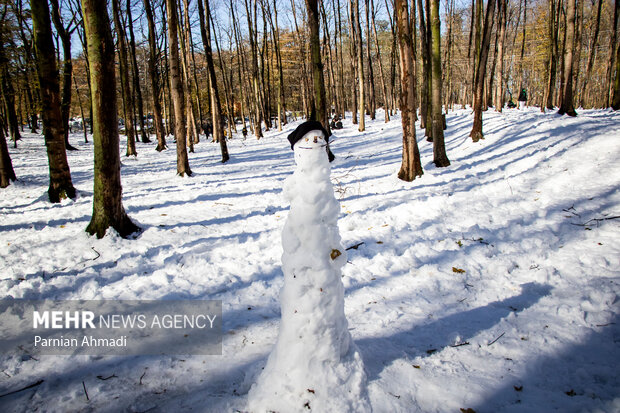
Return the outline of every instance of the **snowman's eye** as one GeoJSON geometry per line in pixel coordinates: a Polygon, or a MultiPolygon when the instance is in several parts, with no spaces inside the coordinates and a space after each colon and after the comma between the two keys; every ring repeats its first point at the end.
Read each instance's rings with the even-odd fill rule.
{"type": "Polygon", "coordinates": [[[305,141],[308,142],[309,140],[309,138],[305,138],[305,141]]]}

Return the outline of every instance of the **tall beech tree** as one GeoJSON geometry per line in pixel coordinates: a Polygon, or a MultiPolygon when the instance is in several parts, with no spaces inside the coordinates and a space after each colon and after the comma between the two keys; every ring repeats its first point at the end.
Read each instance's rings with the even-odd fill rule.
{"type": "Polygon", "coordinates": [[[434,164],[438,167],[446,167],[450,165],[445,149],[443,126],[442,97],[442,85],[443,81],[442,76],[441,49],[441,34],[439,10],[439,0],[431,0],[430,7],[430,18],[432,54],[431,56],[432,70],[432,131],[434,164]]]}
{"type": "Polygon", "coordinates": [[[329,130],[329,120],[327,110],[327,106],[323,72],[323,65],[321,61],[321,54],[319,36],[319,22],[318,5],[317,0],[306,0],[306,4],[308,16],[308,23],[310,31],[310,46],[314,91],[314,103],[317,116],[316,119],[321,122],[328,132],[329,130]]]}
{"type": "Polygon", "coordinates": [[[130,71],[128,59],[127,44],[126,34],[121,21],[119,0],[112,0],[113,18],[118,42],[119,56],[119,67],[121,83],[121,89],[124,103],[123,107],[124,111],[125,132],[127,137],[127,143],[126,156],[137,156],[135,141],[133,106],[133,94],[130,88],[130,71]]]}
{"type": "Polygon", "coordinates": [[[178,33],[179,23],[175,0],[166,0],[166,7],[168,27],[169,58],[170,74],[169,73],[171,95],[174,108],[174,133],[176,141],[177,155],[177,174],[181,176],[191,176],[192,172],[189,165],[186,143],[186,120],[185,99],[181,75],[178,33]]]}
{"type": "Polygon", "coordinates": [[[200,24],[200,28],[209,74],[211,93],[211,103],[213,130],[214,138],[220,145],[222,158],[221,162],[224,163],[229,160],[229,155],[225,138],[223,133],[221,108],[219,98],[219,93],[213,59],[210,34],[210,18],[211,14],[209,0],[204,0],[204,10],[202,0],[198,0],[198,5],[200,24]]]}
{"type": "Polygon", "coordinates": [[[98,0],[82,0],[82,5],[86,40],[88,52],[92,93],[94,158],[94,181],[93,214],[91,220],[86,229],[89,234],[102,238],[110,227],[114,228],[122,237],[126,237],[140,230],[127,215],[122,204],[122,194],[117,109],[116,83],[115,66],[115,50],[107,11],[106,2],[98,0]]]}
{"type": "Polygon", "coordinates": [[[351,19],[354,26],[354,33],[355,39],[353,40],[356,45],[356,51],[358,83],[358,94],[359,118],[358,131],[362,132],[365,131],[365,115],[366,111],[365,94],[364,63],[364,52],[362,38],[362,34],[359,11],[359,0],[351,0],[351,6],[352,14],[351,19]]]}
{"type": "Polygon", "coordinates": [[[5,129],[2,123],[2,119],[0,117],[0,188],[4,188],[10,185],[10,182],[17,180],[12,164],[4,131],[5,129]]]}
{"type": "Polygon", "coordinates": [[[576,116],[577,114],[574,108],[573,95],[573,65],[575,45],[576,0],[568,0],[568,4],[566,14],[567,23],[566,28],[566,42],[564,56],[564,68],[562,90],[562,97],[558,113],[563,115],[576,116]]]}
{"type": "Polygon", "coordinates": [[[398,175],[399,179],[410,182],[423,175],[419,150],[416,139],[415,127],[416,109],[415,105],[416,83],[416,76],[414,64],[415,58],[412,26],[409,16],[407,0],[395,0],[394,5],[396,17],[396,23],[398,35],[400,78],[401,86],[400,101],[401,119],[403,131],[403,144],[402,163],[398,175]]]}
{"type": "Polygon", "coordinates": [[[497,62],[498,64],[496,73],[497,79],[494,94],[494,101],[495,111],[502,112],[504,101],[504,78],[503,74],[504,70],[504,46],[506,37],[507,15],[507,0],[498,0],[498,35],[497,62]]]}
{"type": "Polygon", "coordinates": [[[76,198],[76,191],[72,184],[71,175],[65,148],[63,120],[61,110],[61,101],[56,60],[50,16],[47,0],[31,0],[31,9],[37,64],[37,71],[40,89],[43,125],[43,129],[49,164],[50,182],[48,192],[50,202],[56,203],[67,197],[76,198]]]}
{"type": "Polygon", "coordinates": [[[49,0],[52,7],[51,13],[51,17],[59,37],[60,37],[63,51],[62,101],[61,106],[61,110],[63,122],[65,146],[67,150],[77,150],[69,142],[69,118],[71,105],[72,89],[71,91],[73,66],[71,52],[71,37],[73,32],[77,29],[78,25],[74,25],[75,19],[75,15],[66,28],[60,15],[60,9],[58,0],[49,0]]]}
{"type": "Polygon", "coordinates": [[[492,30],[495,5],[495,0],[488,0],[482,35],[482,39],[475,69],[474,96],[474,118],[472,130],[470,134],[474,143],[484,138],[482,130],[483,123],[482,119],[485,79],[487,62],[490,46],[491,30],[492,30]]]}
{"type": "Polygon", "coordinates": [[[153,114],[155,130],[157,141],[156,151],[160,151],[166,149],[165,131],[162,119],[161,92],[158,60],[159,56],[157,44],[157,38],[151,0],[143,0],[148,27],[149,58],[147,60],[147,70],[153,95],[153,114]]]}
{"type": "Polygon", "coordinates": [[[149,136],[144,120],[144,113],[142,92],[139,79],[140,79],[136,53],[135,38],[133,27],[133,22],[131,8],[131,0],[126,0],[127,22],[127,27],[129,30],[129,46],[128,50],[130,55],[132,77],[133,81],[133,92],[135,95],[135,101],[139,126],[140,126],[141,143],[151,143],[149,136]]]}

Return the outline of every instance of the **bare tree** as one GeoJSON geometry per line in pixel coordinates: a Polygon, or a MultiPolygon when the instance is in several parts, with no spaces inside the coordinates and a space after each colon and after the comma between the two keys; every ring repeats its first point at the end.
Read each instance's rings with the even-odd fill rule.
{"type": "Polygon", "coordinates": [[[490,40],[493,23],[493,18],[495,6],[495,0],[488,0],[487,8],[484,22],[482,40],[477,60],[476,73],[474,85],[474,118],[472,130],[470,133],[473,141],[476,142],[484,138],[482,130],[482,122],[483,98],[487,62],[490,45],[490,40]]]}
{"type": "Polygon", "coordinates": [[[144,113],[142,91],[141,91],[139,70],[137,62],[135,39],[133,28],[133,22],[131,10],[131,0],[126,0],[127,22],[129,33],[129,45],[128,52],[129,50],[132,71],[133,87],[133,92],[135,95],[135,101],[140,129],[141,139],[142,144],[151,142],[149,136],[144,120],[144,113]]]}
{"type": "Polygon", "coordinates": [[[576,0],[568,0],[567,15],[566,38],[566,43],[564,55],[564,70],[562,90],[563,90],[561,103],[558,112],[560,114],[566,114],[570,116],[576,116],[577,114],[574,108],[573,97],[573,57],[575,46],[575,27],[576,5],[576,0]]]}
{"type": "Polygon", "coordinates": [[[396,17],[396,25],[398,30],[399,58],[401,88],[400,101],[401,119],[403,130],[403,147],[402,162],[400,170],[398,174],[399,179],[409,182],[423,175],[419,151],[416,139],[415,126],[415,96],[416,92],[415,81],[415,69],[413,64],[415,57],[413,46],[412,26],[409,18],[408,5],[406,0],[395,0],[394,5],[396,17]]]}
{"type": "Polygon", "coordinates": [[[127,143],[126,156],[137,156],[135,141],[134,127],[133,104],[133,95],[130,88],[128,59],[127,52],[127,43],[125,31],[121,22],[119,0],[112,0],[113,18],[118,42],[119,58],[119,64],[121,83],[121,88],[124,105],[124,113],[125,131],[127,138],[127,143]]]}
{"type": "Polygon", "coordinates": [[[216,75],[214,67],[210,35],[210,18],[211,14],[209,0],[204,0],[204,10],[200,0],[198,0],[198,6],[200,22],[200,27],[203,44],[209,72],[211,95],[212,120],[213,124],[213,132],[215,140],[220,143],[220,147],[222,156],[222,163],[228,162],[229,158],[226,142],[222,128],[222,122],[221,109],[219,99],[219,94],[216,75]]]}
{"type": "Polygon", "coordinates": [[[118,127],[115,80],[114,47],[106,3],[98,0],[82,0],[84,22],[89,59],[92,92],[94,156],[94,181],[93,214],[90,222],[86,229],[89,234],[102,238],[111,226],[124,238],[140,230],[130,219],[125,212],[122,201],[118,127]]]}
{"type": "Polygon", "coordinates": [[[158,144],[155,150],[160,151],[166,149],[165,132],[162,118],[161,95],[159,79],[158,65],[157,63],[159,55],[157,45],[156,32],[153,13],[151,5],[151,0],[143,0],[148,25],[149,56],[147,69],[153,94],[153,114],[155,130],[158,144]]]}
{"type": "Polygon", "coordinates": [[[71,89],[73,67],[71,53],[71,39],[72,33],[76,30],[78,26],[75,22],[75,14],[69,23],[65,28],[60,15],[60,9],[58,0],[49,0],[52,7],[51,13],[52,21],[61,40],[63,51],[63,71],[62,94],[61,110],[63,122],[65,146],[67,150],[77,150],[69,142],[69,120],[71,105],[71,98],[72,94],[71,89]]]}
{"type": "Polygon", "coordinates": [[[361,132],[365,130],[365,114],[366,110],[365,103],[365,91],[364,68],[364,58],[362,38],[359,11],[359,0],[350,0],[351,4],[351,17],[354,28],[354,33],[355,39],[352,41],[356,44],[357,60],[358,84],[359,114],[360,113],[358,129],[361,132]]]}
{"type": "Polygon", "coordinates": [[[168,39],[170,51],[169,55],[170,77],[170,83],[171,95],[174,107],[174,114],[175,120],[174,124],[177,153],[177,174],[181,176],[187,175],[191,177],[192,173],[189,164],[186,143],[185,99],[181,75],[179,52],[178,29],[179,26],[175,0],[166,0],[167,17],[168,27],[168,39]]]}
{"type": "Polygon", "coordinates": [[[319,22],[318,5],[317,0],[306,0],[306,5],[308,16],[308,23],[310,31],[310,45],[314,91],[314,103],[317,115],[317,120],[321,122],[325,128],[329,131],[329,122],[327,110],[325,89],[323,71],[323,65],[321,61],[321,55],[319,39],[319,22]]]}
{"type": "Polygon", "coordinates": [[[10,181],[14,181],[17,179],[13,168],[4,132],[4,126],[0,117],[0,188],[4,188],[10,185],[10,181]]]}
{"type": "Polygon", "coordinates": [[[55,203],[60,202],[62,198],[68,197],[73,199],[77,195],[72,183],[69,165],[67,159],[64,138],[64,131],[61,110],[61,102],[56,61],[54,50],[49,8],[46,0],[31,0],[31,8],[37,64],[37,72],[39,81],[42,107],[43,128],[49,164],[50,182],[48,191],[49,201],[55,203]]]}
{"type": "Polygon", "coordinates": [[[497,55],[498,66],[495,74],[497,77],[497,81],[495,89],[494,105],[497,112],[502,112],[504,101],[504,79],[503,75],[504,69],[504,45],[506,37],[507,15],[507,0],[498,0],[498,42],[497,55]]]}
{"type": "Polygon", "coordinates": [[[445,149],[443,126],[442,97],[442,76],[441,53],[441,34],[439,10],[439,0],[431,0],[430,8],[431,16],[430,26],[431,26],[432,37],[431,41],[432,45],[432,109],[432,129],[434,164],[438,167],[446,167],[450,165],[445,149]]]}

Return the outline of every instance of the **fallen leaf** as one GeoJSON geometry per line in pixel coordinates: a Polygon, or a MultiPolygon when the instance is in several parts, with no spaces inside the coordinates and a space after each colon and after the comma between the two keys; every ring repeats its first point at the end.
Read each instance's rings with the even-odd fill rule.
{"type": "Polygon", "coordinates": [[[330,254],[331,259],[334,260],[339,257],[342,253],[337,249],[332,249],[331,253],[330,254]]]}
{"type": "Polygon", "coordinates": [[[452,267],[452,271],[455,273],[465,273],[466,271],[462,269],[456,267],[452,267]]]}

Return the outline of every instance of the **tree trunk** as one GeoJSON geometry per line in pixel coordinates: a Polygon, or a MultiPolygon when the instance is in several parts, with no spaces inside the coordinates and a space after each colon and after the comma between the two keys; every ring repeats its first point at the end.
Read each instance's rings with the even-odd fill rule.
{"type": "Polygon", "coordinates": [[[576,0],[568,0],[566,35],[566,44],[564,56],[564,80],[562,100],[558,113],[561,114],[566,114],[570,116],[576,116],[577,114],[574,108],[573,97],[573,54],[575,47],[575,27],[576,5],[576,0]]]}
{"type": "Polygon", "coordinates": [[[548,0],[548,10],[549,14],[548,25],[548,34],[550,43],[548,67],[547,85],[545,91],[544,102],[546,109],[554,109],[554,101],[553,97],[555,88],[557,66],[558,44],[559,11],[557,14],[556,11],[555,0],[548,0]]]}
{"type": "Polygon", "coordinates": [[[94,181],[93,214],[90,222],[86,229],[89,234],[102,238],[109,227],[114,228],[123,238],[140,230],[130,219],[123,208],[120,166],[119,144],[116,96],[115,79],[114,46],[105,2],[97,0],[82,0],[84,23],[89,59],[92,92],[94,157],[94,181]]]}
{"type": "Polygon", "coordinates": [[[255,132],[255,136],[259,139],[263,136],[262,131],[262,113],[259,86],[259,78],[257,41],[256,26],[256,3],[253,4],[245,0],[244,3],[245,5],[248,24],[250,47],[251,63],[250,67],[251,77],[251,86],[253,93],[253,105],[255,120],[254,126],[255,132]],[[251,8],[252,4],[254,7],[253,10],[251,8]]]}
{"type": "Polygon", "coordinates": [[[48,193],[50,202],[55,203],[66,197],[75,198],[76,192],[73,186],[65,149],[63,124],[61,110],[61,102],[56,63],[51,26],[50,15],[47,0],[31,0],[31,7],[34,38],[37,60],[37,70],[40,88],[42,108],[43,126],[49,164],[50,182],[48,193]]]}
{"type": "Polygon", "coordinates": [[[357,57],[358,85],[358,94],[359,118],[358,131],[363,132],[365,129],[365,115],[366,113],[365,98],[364,61],[364,56],[359,11],[359,0],[352,0],[352,21],[355,28],[355,35],[356,37],[355,42],[357,45],[357,57]]]}
{"type": "Polygon", "coordinates": [[[390,116],[391,104],[387,90],[385,79],[384,71],[382,63],[379,44],[379,40],[376,27],[375,15],[374,0],[371,0],[371,9],[372,29],[372,33],[374,38],[375,44],[375,52],[377,56],[377,60],[379,68],[379,75],[381,84],[384,107],[384,118],[386,123],[390,121],[390,116]]]}
{"type": "Polygon", "coordinates": [[[147,143],[151,142],[146,126],[145,128],[144,115],[143,102],[138,65],[137,62],[135,40],[133,28],[133,21],[131,11],[131,0],[127,0],[127,6],[126,4],[129,35],[130,33],[129,42],[129,48],[133,77],[133,92],[135,93],[137,114],[140,127],[141,143],[147,143]]]}
{"type": "Polygon", "coordinates": [[[371,55],[371,43],[370,20],[370,11],[369,0],[365,0],[366,28],[366,50],[368,66],[368,96],[369,100],[368,105],[369,106],[368,110],[370,113],[370,119],[374,120],[376,116],[376,102],[375,93],[374,76],[373,65],[371,55]]]}
{"type": "Polygon", "coordinates": [[[4,132],[4,126],[0,118],[0,188],[4,188],[10,185],[10,181],[14,181],[17,179],[13,168],[4,132]]]}
{"type": "Polygon", "coordinates": [[[214,137],[220,144],[222,159],[222,163],[228,162],[229,158],[226,141],[222,128],[221,110],[219,98],[219,94],[213,60],[210,35],[210,22],[211,16],[209,0],[204,0],[204,11],[200,0],[199,0],[198,5],[200,24],[200,29],[208,68],[210,76],[211,100],[213,131],[214,137]]]}
{"type": "Polygon", "coordinates": [[[586,98],[587,94],[588,81],[591,76],[595,58],[596,54],[596,49],[600,27],[600,20],[602,4],[602,0],[598,0],[597,12],[596,13],[594,33],[590,47],[590,51],[587,66],[586,73],[581,91],[581,95],[580,106],[585,107],[586,98]]]}
{"type": "MultiPolygon", "coordinates": [[[[614,110],[620,110],[620,45],[619,43],[616,49],[615,76],[613,94],[613,98],[611,106],[614,110]]],[[[619,2],[616,0],[616,4],[619,2]]]]}
{"type": "MultiPolygon", "coordinates": [[[[13,80],[9,73],[8,62],[4,57],[0,69],[2,72],[2,81],[1,83],[2,93],[5,103],[5,108],[11,139],[13,142],[15,148],[17,148],[17,141],[22,139],[19,129],[19,124],[15,108],[15,93],[13,85],[14,78],[13,80]]],[[[4,52],[2,52],[3,56],[4,52]]]]}
{"type": "Polygon", "coordinates": [[[151,0],[143,0],[148,24],[149,57],[147,69],[153,93],[153,114],[155,130],[158,144],[155,150],[160,151],[166,149],[165,132],[162,118],[161,95],[159,79],[158,67],[157,63],[159,55],[157,51],[157,38],[155,30],[155,26],[151,4],[151,0]]]}
{"type": "Polygon", "coordinates": [[[126,156],[137,156],[135,141],[134,127],[133,104],[133,96],[130,88],[129,77],[129,70],[127,56],[127,45],[125,32],[121,20],[120,15],[119,0],[112,0],[113,17],[115,29],[118,38],[119,60],[119,67],[121,82],[121,89],[123,97],[124,107],[124,113],[125,131],[127,138],[127,143],[126,156]]]}
{"type": "Polygon", "coordinates": [[[431,23],[426,20],[424,5],[422,0],[417,0],[418,4],[418,10],[420,30],[420,39],[422,63],[422,77],[420,99],[420,127],[425,129],[425,135],[428,141],[432,141],[432,125],[429,129],[429,119],[432,115],[431,100],[430,101],[431,87],[431,55],[429,34],[428,27],[431,23]]]}
{"type": "Polygon", "coordinates": [[[413,181],[417,177],[421,177],[423,174],[415,131],[415,95],[416,91],[415,82],[415,71],[413,65],[415,58],[412,36],[412,26],[410,22],[407,4],[407,1],[401,0],[395,0],[394,3],[398,33],[400,77],[401,85],[400,101],[401,119],[403,130],[403,147],[402,162],[400,170],[398,174],[399,179],[409,182],[413,181]]]}
{"type": "Polygon", "coordinates": [[[441,37],[439,7],[439,0],[431,0],[431,21],[430,21],[432,36],[432,127],[434,164],[438,167],[446,167],[450,165],[445,149],[443,128],[442,95],[442,77],[441,54],[441,37]]]}
{"type": "Polygon", "coordinates": [[[306,0],[306,5],[308,16],[308,23],[310,31],[310,45],[312,68],[314,91],[314,99],[317,117],[316,120],[320,121],[329,134],[330,129],[329,120],[327,111],[326,98],[323,70],[323,65],[321,61],[321,54],[319,38],[319,24],[318,5],[317,0],[306,0]]]}
{"type": "Polygon", "coordinates": [[[176,8],[176,2],[173,0],[166,0],[168,31],[168,40],[170,51],[169,55],[170,77],[170,83],[171,95],[174,107],[174,126],[177,151],[177,174],[181,176],[187,175],[191,177],[192,173],[189,164],[186,143],[185,99],[181,75],[179,52],[178,33],[178,16],[176,8]]]}
{"type": "Polygon", "coordinates": [[[72,92],[71,94],[72,74],[71,39],[71,32],[70,28],[65,28],[61,22],[59,5],[58,0],[51,0],[52,10],[51,15],[54,25],[62,43],[63,53],[63,73],[62,92],[61,111],[63,122],[65,146],[67,150],[78,150],[74,147],[69,143],[69,121],[70,113],[72,92]]]}
{"type": "Polygon", "coordinates": [[[493,18],[495,6],[495,0],[488,0],[484,24],[482,40],[479,57],[477,58],[478,64],[476,68],[474,103],[474,118],[472,130],[470,134],[474,143],[484,138],[482,130],[482,113],[483,97],[486,71],[486,67],[490,45],[490,40],[493,23],[493,18]]]}
{"type": "Polygon", "coordinates": [[[620,0],[615,0],[614,14],[612,26],[612,31],[610,40],[609,55],[606,74],[605,93],[605,107],[610,107],[610,98],[611,100],[613,90],[615,89],[612,84],[612,75],[614,72],[614,59],[615,55],[614,50],[616,50],[617,44],[617,39],[618,21],[620,13],[620,0]]]}
{"type": "Polygon", "coordinates": [[[503,76],[504,66],[504,45],[506,36],[507,14],[507,0],[498,0],[498,10],[499,20],[498,24],[499,34],[497,57],[498,63],[498,67],[496,72],[497,80],[495,91],[494,105],[497,112],[502,112],[504,103],[504,80],[503,76]]]}

